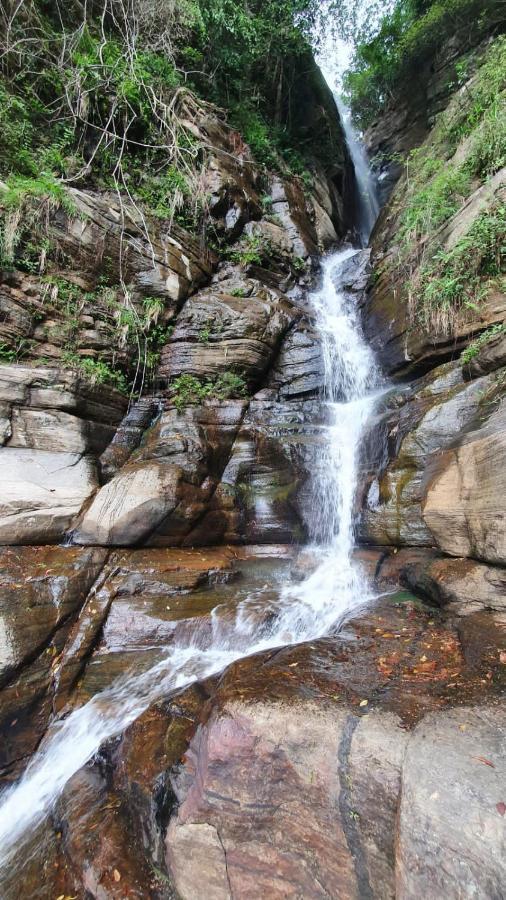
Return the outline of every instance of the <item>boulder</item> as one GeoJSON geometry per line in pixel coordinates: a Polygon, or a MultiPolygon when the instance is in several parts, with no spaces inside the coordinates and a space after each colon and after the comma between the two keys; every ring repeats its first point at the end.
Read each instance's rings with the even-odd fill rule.
{"type": "Polygon", "coordinates": [[[0,465],[2,476],[2,497],[0,503],[0,543],[7,544],[54,543],[62,540],[84,503],[93,493],[97,486],[96,464],[93,458],[75,453],[57,452],[19,448],[1,447],[0,452],[0,465]]]}
{"type": "Polygon", "coordinates": [[[205,506],[228,460],[228,455],[246,405],[241,401],[218,402],[210,401],[202,406],[190,406],[181,412],[174,408],[168,408],[145,435],[142,445],[110,481],[100,489],[73,531],[73,540],[79,544],[105,544],[128,546],[149,543],[163,546],[179,544],[205,510],[205,506]]]}
{"type": "Polygon", "coordinates": [[[501,567],[483,565],[471,559],[463,558],[450,559],[446,558],[435,558],[430,556],[416,560],[398,560],[402,565],[400,572],[400,578],[409,588],[441,606],[448,607],[457,614],[464,616],[484,608],[506,613],[506,570],[501,567]]]}

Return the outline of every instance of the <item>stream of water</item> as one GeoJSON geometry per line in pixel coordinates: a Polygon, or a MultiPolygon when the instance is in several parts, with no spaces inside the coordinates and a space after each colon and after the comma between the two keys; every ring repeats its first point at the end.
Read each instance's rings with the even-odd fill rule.
{"type": "MultiPolygon", "coordinates": [[[[322,260],[322,285],[311,297],[321,338],[325,365],[325,402],[328,423],[314,487],[316,568],[304,581],[285,586],[266,610],[258,610],[258,597],[242,600],[233,618],[216,609],[212,617],[212,630],[196,628],[192,636],[173,643],[162,660],[142,674],[123,678],[60,721],[55,722],[19,782],[4,793],[0,801],[0,868],[11,862],[33,830],[47,815],[70,778],[94,755],[105,740],[125,730],[154,700],[219,672],[237,659],[268,649],[322,637],[335,629],[352,610],[366,601],[370,591],[358,565],[353,560],[353,512],[361,438],[374,403],[378,380],[373,355],[363,338],[356,310],[341,289],[340,272],[358,250],[346,247],[322,260]]],[[[365,232],[371,225],[363,220],[361,227],[365,232]]]]}

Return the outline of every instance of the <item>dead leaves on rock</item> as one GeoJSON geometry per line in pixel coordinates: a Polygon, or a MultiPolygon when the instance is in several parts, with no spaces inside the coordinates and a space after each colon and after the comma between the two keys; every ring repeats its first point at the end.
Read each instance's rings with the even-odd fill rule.
{"type": "Polygon", "coordinates": [[[486,758],[482,756],[472,756],[471,758],[489,767],[494,768],[495,768],[495,764],[493,762],[486,758]]]}

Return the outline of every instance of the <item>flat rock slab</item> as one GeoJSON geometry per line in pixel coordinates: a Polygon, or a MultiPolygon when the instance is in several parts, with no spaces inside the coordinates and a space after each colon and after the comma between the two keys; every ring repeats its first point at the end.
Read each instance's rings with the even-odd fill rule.
{"type": "Polygon", "coordinates": [[[208,705],[208,716],[192,738],[182,768],[176,769],[171,779],[179,804],[166,832],[166,863],[181,898],[247,898],[264,894],[270,898],[387,897],[498,897],[505,873],[503,800],[506,715],[499,703],[503,678],[498,643],[504,635],[495,629],[496,644],[478,616],[473,630],[481,629],[481,656],[473,656],[452,626],[398,595],[351,621],[340,636],[243,660],[226,671],[208,705]],[[494,860],[480,882],[476,863],[482,854],[494,860]],[[414,792],[418,806],[415,821],[410,812],[409,791],[414,792]],[[452,826],[447,828],[446,807],[451,810],[452,826]],[[434,865],[431,854],[436,843],[438,865],[434,865]],[[455,856],[461,846],[467,862],[455,856]],[[473,698],[485,707],[472,706],[473,698]],[[467,871],[475,876],[468,884],[467,871]]]}

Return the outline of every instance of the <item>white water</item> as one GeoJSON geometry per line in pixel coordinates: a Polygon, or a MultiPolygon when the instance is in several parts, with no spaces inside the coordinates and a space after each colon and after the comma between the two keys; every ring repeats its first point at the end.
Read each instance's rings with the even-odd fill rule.
{"type": "Polygon", "coordinates": [[[349,151],[354,167],[357,186],[357,205],[356,218],[360,237],[363,247],[367,244],[380,210],[377,187],[377,182],[371,170],[365,148],[353,124],[350,112],[344,105],[339,95],[335,94],[335,99],[340,115],[349,151]]]}
{"type": "Polygon", "coordinates": [[[196,627],[191,639],[173,643],[162,660],[145,673],[124,678],[61,721],[55,723],[18,784],[5,791],[0,801],[0,868],[10,863],[34,828],[44,820],[70,778],[91,759],[105,740],[120,733],[157,699],[221,671],[237,659],[277,646],[294,644],[324,636],[340,625],[345,617],[368,599],[368,587],[353,559],[353,509],[357,478],[358,453],[364,428],[374,402],[375,370],[373,355],[362,337],[355,308],[349,306],[339,287],[340,268],[358,250],[344,249],[323,260],[322,287],[312,297],[322,341],[325,364],[325,386],[328,420],[313,491],[317,568],[304,582],[287,585],[267,608],[260,606],[256,595],[241,602],[232,619],[218,606],[212,615],[212,631],[196,627]]]}

